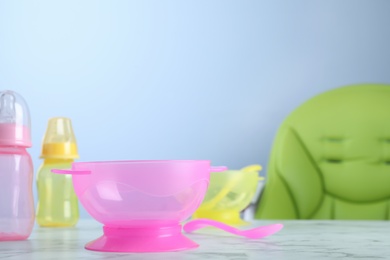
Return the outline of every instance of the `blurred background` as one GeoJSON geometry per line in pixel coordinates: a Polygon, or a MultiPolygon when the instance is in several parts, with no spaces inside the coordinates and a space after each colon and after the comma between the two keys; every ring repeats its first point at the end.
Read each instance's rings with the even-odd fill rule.
{"type": "MultiPolygon", "coordinates": [[[[30,150],[36,170],[42,162],[39,158],[42,140],[49,118],[63,116],[71,118],[77,139],[81,161],[136,159],[210,159],[214,165],[225,165],[232,169],[258,163],[265,167],[261,175],[266,175],[266,167],[273,139],[280,123],[297,106],[314,95],[333,88],[356,83],[390,83],[390,30],[389,1],[360,1],[356,0],[334,1],[203,1],[0,1],[0,88],[18,91],[27,101],[31,111],[33,146],[30,150]]],[[[89,216],[82,208],[81,217],[89,216]]]]}

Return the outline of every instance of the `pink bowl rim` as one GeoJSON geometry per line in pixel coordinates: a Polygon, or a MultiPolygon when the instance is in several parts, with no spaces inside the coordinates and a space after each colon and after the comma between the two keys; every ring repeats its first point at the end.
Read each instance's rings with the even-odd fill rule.
{"type": "Polygon", "coordinates": [[[211,160],[113,160],[111,161],[98,161],[78,162],[73,162],[74,165],[89,164],[146,164],[157,163],[164,164],[175,163],[173,164],[180,163],[207,163],[211,164],[211,160]]]}

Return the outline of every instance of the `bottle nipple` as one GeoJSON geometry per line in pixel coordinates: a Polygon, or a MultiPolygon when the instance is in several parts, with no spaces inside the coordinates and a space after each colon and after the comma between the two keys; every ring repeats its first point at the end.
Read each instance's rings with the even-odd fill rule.
{"type": "Polygon", "coordinates": [[[4,146],[31,147],[30,118],[30,115],[28,107],[25,101],[22,96],[15,92],[10,90],[0,91],[0,145],[4,146]]]}

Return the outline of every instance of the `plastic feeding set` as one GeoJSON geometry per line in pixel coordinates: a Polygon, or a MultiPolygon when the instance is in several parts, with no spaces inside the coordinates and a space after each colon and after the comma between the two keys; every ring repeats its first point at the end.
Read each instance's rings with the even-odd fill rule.
{"type": "Polygon", "coordinates": [[[26,240],[32,232],[36,216],[38,224],[47,228],[76,226],[79,217],[78,200],[91,216],[103,225],[102,235],[86,244],[85,249],[104,252],[165,252],[192,249],[199,245],[184,235],[198,229],[211,226],[239,236],[255,239],[265,237],[273,234],[282,228],[281,223],[244,230],[233,227],[248,223],[241,219],[240,213],[248,206],[256,191],[259,180],[260,165],[253,165],[235,171],[223,166],[213,167],[209,160],[145,160],[82,162],[74,162],[78,157],[78,150],[70,119],[60,117],[50,119],[43,141],[41,157],[43,161],[37,175],[38,205],[35,213],[32,189],[33,169],[32,160],[26,149],[31,147],[31,134],[29,109],[23,98],[13,91],[1,91],[0,96],[0,189],[2,193],[0,200],[0,241],[26,240]]]}

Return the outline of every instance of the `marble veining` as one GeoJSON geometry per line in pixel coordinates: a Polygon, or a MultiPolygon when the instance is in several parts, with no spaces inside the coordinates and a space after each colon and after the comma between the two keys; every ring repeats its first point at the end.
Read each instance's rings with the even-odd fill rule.
{"type": "Polygon", "coordinates": [[[254,221],[253,226],[274,223],[282,223],[286,226],[282,231],[270,237],[258,240],[251,240],[238,237],[213,229],[205,229],[193,234],[188,234],[189,237],[198,243],[200,247],[194,250],[168,253],[132,254],[103,253],[84,250],[84,244],[98,237],[102,232],[101,225],[93,220],[81,220],[75,228],[43,228],[35,227],[33,233],[27,241],[7,242],[0,242],[0,259],[37,259],[41,260],[52,259],[141,259],[160,260],[164,259],[175,260],[224,259],[232,260],[259,259],[263,260],[270,259],[383,259],[390,259],[390,222],[382,221],[276,221],[254,221]]]}

